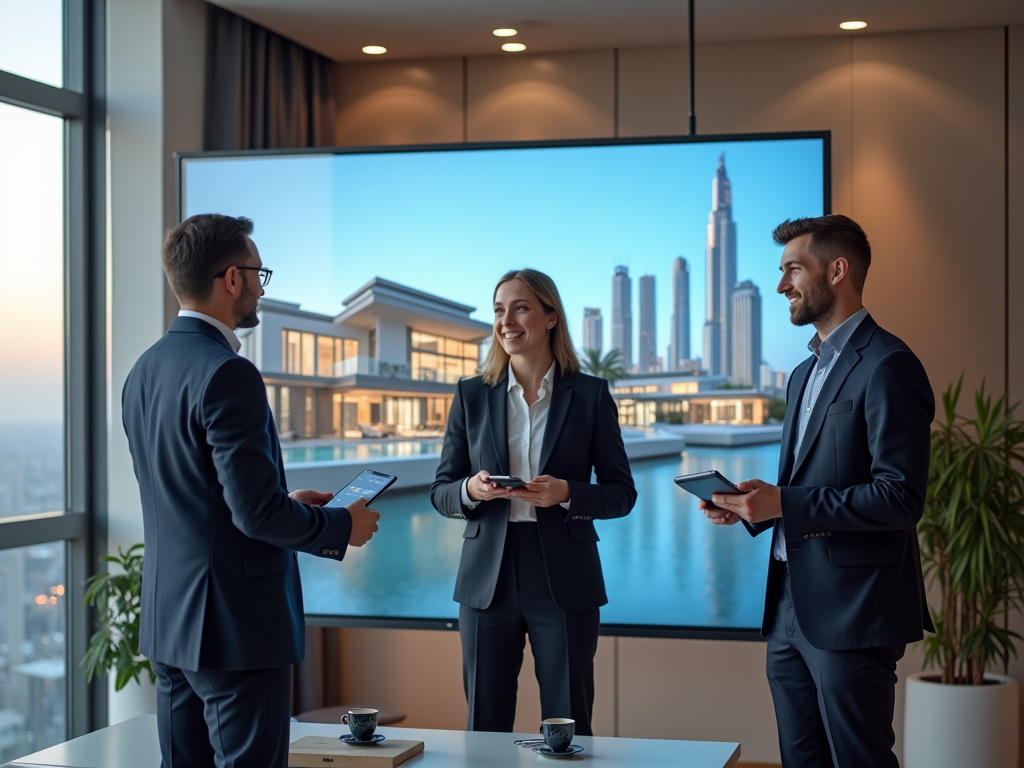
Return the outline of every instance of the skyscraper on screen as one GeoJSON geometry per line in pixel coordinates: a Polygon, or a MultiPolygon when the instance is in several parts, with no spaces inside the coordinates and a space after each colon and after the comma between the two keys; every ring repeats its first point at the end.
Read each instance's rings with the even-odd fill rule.
{"type": "Polygon", "coordinates": [[[730,383],[746,387],[757,387],[760,382],[762,351],[761,326],[761,298],[757,286],[748,280],[737,285],[731,296],[730,324],[732,329],[732,353],[730,383]]]}
{"type": "Polygon", "coordinates": [[[712,187],[712,204],[707,231],[706,260],[706,321],[704,327],[704,365],[711,375],[731,374],[732,355],[731,351],[732,333],[730,317],[731,298],[736,282],[737,263],[736,244],[736,227],[732,217],[732,199],[730,182],[726,171],[723,153],[719,159],[712,187]]]}
{"type": "Polygon", "coordinates": [[[602,313],[600,308],[584,307],[583,332],[583,348],[586,350],[593,350],[600,353],[602,349],[603,329],[602,313]]]}
{"type": "Polygon", "coordinates": [[[658,371],[658,362],[656,338],[656,312],[655,275],[644,275],[640,277],[639,294],[639,341],[638,364],[640,373],[658,371]]]}
{"type": "Polygon", "coordinates": [[[632,365],[632,313],[631,298],[632,282],[628,272],[628,268],[624,266],[616,266],[612,281],[612,307],[611,348],[620,351],[620,364],[628,370],[632,365]]]}
{"type": "Polygon", "coordinates": [[[690,302],[689,269],[687,260],[680,256],[673,261],[672,274],[672,308],[669,351],[665,370],[672,371],[680,371],[684,360],[690,359],[690,302]]]}

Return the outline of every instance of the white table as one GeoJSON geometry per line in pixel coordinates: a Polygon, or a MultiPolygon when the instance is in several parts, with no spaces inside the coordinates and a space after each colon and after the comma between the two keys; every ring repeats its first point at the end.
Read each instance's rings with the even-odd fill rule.
{"type": "MultiPolygon", "coordinates": [[[[377,732],[394,739],[423,740],[426,750],[401,765],[411,768],[511,768],[515,766],[551,766],[583,763],[594,768],[632,768],[639,766],[654,768],[731,768],[740,757],[739,743],[682,741],[604,737],[576,737],[573,743],[585,747],[579,756],[556,762],[513,744],[517,738],[537,738],[538,734],[516,734],[382,727],[377,732]]],[[[144,715],[13,761],[9,768],[160,768],[160,756],[154,715],[144,715]]],[[[338,736],[349,731],[345,726],[292,722],[291,741],[310,735],[338,736]]]]}

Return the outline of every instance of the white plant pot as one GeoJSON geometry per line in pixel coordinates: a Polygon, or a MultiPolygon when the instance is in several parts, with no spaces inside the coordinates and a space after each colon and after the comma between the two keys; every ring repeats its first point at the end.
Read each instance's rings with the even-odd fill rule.
{"type": "Polygon", "coordinates": [[[1018,768],[1019,746],[1019,684],[1011,678],[987,673],[985,678],[993,683],[979,686],[945,685],[935,681],[937,675],[934,671],[911,674],[906,681],[903,762],[904,768],[1018,768]]]}

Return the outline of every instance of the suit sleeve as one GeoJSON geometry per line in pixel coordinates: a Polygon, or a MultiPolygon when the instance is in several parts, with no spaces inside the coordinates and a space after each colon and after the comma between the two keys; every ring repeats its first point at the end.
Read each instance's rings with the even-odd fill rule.
{"type": "Polygon", "coordinates": [[[351,532],[351,517],[345,508],[329,509],[303,504],[290,498],[282,484],[269,430],[273,428],[263,381],[257,369],[246,359],[237,357],[226,361],[216,369],[207,384],[201,400],[201,418],[212,453],[213,463],[235,526],[249,537],[284,548],[339,560],[344,557],[351,532]]]}
{"type": "MultiPolygon", "coordinates": [[[[596,477],[596,483],[568,480],[572,509],[586,510],[587,515],[596,519],[611,519],[627,516],[636,502],[637,494],[626,454],[618,421],[617,409],[606,381],[601,379],[589,450],[596,477]]],[[[559,510],[568,525],[573,524],[572,517],[563,510],[559,510]]]]}
{"type": "Polygon", "coordinates": [[[473,473],[469,451],[461,380],[457,385],[450,411],[440,459],[430,494],[432,504],[441,515],[451,518],[464,519],[471,517],[474,509],[463,505],[461,496],[463,482],[473,473]]]}
{"type": "Polygon", "coordinates": [[[924,368],[913,353],[905,349],[898,349],[889,353],[878,362],[869,379],[865,396],[864,411],[871,462],[872,481],[841,490],[827,487],[781,487],[783,517],[787,538],[798,538],[807,533],[825,530],[850,532],[913,529],[921,519],[925,499],[930,456],[930,426],[934,416],[934,396],[924,368]]]}

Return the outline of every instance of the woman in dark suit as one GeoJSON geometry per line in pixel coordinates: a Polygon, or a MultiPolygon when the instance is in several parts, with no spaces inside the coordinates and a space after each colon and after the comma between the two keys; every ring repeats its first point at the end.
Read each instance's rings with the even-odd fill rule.
{"type": "Polygon", "coordinates": [[[557,288],[547,275],[529,268],[506,273],[495,288],[493,339],[480,376],[459,381],[451,408],[443,449],[431,495],[433,506],[445,517],[465,520],[464,547],[453,598],[458,602],[469,730],[512,732],[525,635],[529,634],[540,689],[542,717],[572,717],[578,734],[590,736],[594,686],[593,661],[597,646],[601,606],[607,603],[593,520],[623,517],[631,511],[637,496],[607,381],[580,373],[557,288]],[[512,475],[527,481],[521,488],[507,488],[490,481],[491,475],[512,475]]]}

